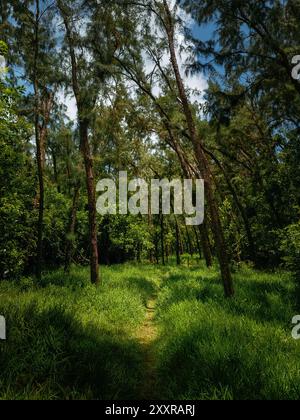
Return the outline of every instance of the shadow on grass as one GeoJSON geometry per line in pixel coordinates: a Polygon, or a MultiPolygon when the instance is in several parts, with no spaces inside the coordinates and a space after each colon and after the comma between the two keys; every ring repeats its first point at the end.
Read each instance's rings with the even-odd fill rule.
{"type": "Polygon", "coordinates": [[[92,323],[84,327],[69,314],[58,308],[54,308],[46,311],[40,311],[35,303],[23,308],[21,312],[16,309],[7,313],[8,328],[10,332],[6,343],[0,343],[0,398],[25,399],[105,399],[109,400],[120,399],[134,399],[137,394],[142,375],[141,371],[142,347],[132,338],[127,336],[123,331],[112,333],[100,328],[92,323]]]}
{"type": "Polygon", "coordinates": [[[160,382],[158,386],[163,399],[190,399],[194,400],[215,399],[255,400],[298,399],[300,387],[299,364],[296,357],[297,352],[293,348],[293,342],[290,347],[283,343],[269,332],[262,330],[261,335],[257,338],[257,326],[249,322],[244,326],[229,325],[224,322],[223,329],[210,325],[206,327],[205,320],[199,320],[199,326],[191,326],[185,331],[169,333],[162,343],[158,351],[160,382]]]}
{"type": "Polygon", "coordinates": [[[82,271],[74,270],[70,273],[66,273],[62,270],[58,270],[51,272],[45,273],[40,281],[39,280],[38,287],[41,288],[47,288],[49,285],[61,287],[68,287],[72,289],[81,288],[86,286],[90,284],[89,274],[84,275],[82,271]]]}
{"type": "Polygon", "coordinates": [[[293,277],[295,286],[295,309],[299,314],[300,312],[300,269],[298,272],[294,273],[293,277]]]}
{"type": "Polygon", "coordinates": [[[130,290],[134,289],[142,296],[143,302],[145,306],[149,299],[157,293],[157,288],[155,284],[150,280],[149,280],[145,277],[136,276],[132,276],[130,277],[125,277],[123,280],[123,287],[130,290]]]}

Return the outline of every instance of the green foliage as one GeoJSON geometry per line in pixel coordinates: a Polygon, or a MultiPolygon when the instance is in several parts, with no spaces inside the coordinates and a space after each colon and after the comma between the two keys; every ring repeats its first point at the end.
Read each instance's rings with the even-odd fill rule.
{"type": "Polygon", "coordinates": [[[64,262],[66,238],[66,234],[69,222],[69,216],[71,205],[71,200],[63,194],[57,192],[56,188],[50,184],[46,187],[45,196],[45,205],[44,228],[44,257],[48,266],[61,266],[64,262]]]}
{"type": "Polygon", "coordinates": [[[285,255],[284,259],[286,263],[288,268],[299,273],[300,273],[300,222],[289,226],[284,230],[282,236],[281,249],[285,255]]]}
{"type": "Polygon", "coordinates": [[[17,109],[20,99],[20,90],[12,87],[9,82],[0,80],[0,279],[17,276],[21,274],[33,253],[35,242],[33,225],[36,216],[34,210],[34,177],[33,163],[28,151],[28,144],[31,133],[30,126],[26,120],[18,115],[17,109]]]}
{"type": "Polygon", "coordinates": [[[147,258],[149,251],[153,249],[153,245],[147,221],[144,217],[126,216],[117,215],[112,217],[104,217],[100,226],[101,238],[100,247],[102,244],[103,252],[106,261],[115,262],[119,263],[123,261],[136,259],[140,261],[147,258]]]}
{"type": "Polygon", "coordinates": [[[286,267],[291,270],[294,274],[295,286],[296,286],[295,295],[296,306],[297,310],[300,309],[300,221],[287,227],[283,230],[280,236],[281,240],[281,250],[284,256],[283,260],[284,260],[286,267]]]}
{"type": "Polygon", "coordinates": [[[0,55],[6,56],[8,52],[8,47],[6,43],[4,41],[0,40],[0,55]]]}
{"type": "Polygon", "coordinates": [[[228,251],[231,258],[235,261],[241,261],[243,252],[247,245],[245,236],[241,230],[239,224],[232,216],[233,212],[232,204],[229,199],[225,199],[220,209],[221,218],[223,223],[226,243],[228,244],[228,251]]]}
{"type": "Polygon", "coordinates": [[[298,211],[300,200],[299,140],[300,84],[291,75],[293,56],[299,53],[299,2],[276,1],[178,0],[198,25],[208,24],[216,29],[215,36],[205,42],[200,38],[203,31],[184,31],[183,15],[178,8],[177,30],[188,37],[179,45],[189,58],[187,71],[206,71],[211,75],[204,105],[191,105],[197,133],[191,125],[184,96],[178,86],[178,73],[163,58],[170,53],[170,29],[162,2],[149,3],[66,0],[54,2],[2,1],[0,32],[10,47],[0,39],[0,55],[4,55],[12,67],[0,73],[0,314],[7,318],[9,333],[8,342],[0,344],[0,399],[126,399],[138,396],[145,373],[145,349],[135,334],[144,321],[145,307],[158,294],[157,318],[159,337],[153,344],[156,357],[152,360],[161,397],[171,399],[298,399],[300,390],[299,342],[291,340],[290,331],[300,287],[291,274],[278,271],[271,274],[252,270],[242,261],[250,261],[257,267],[277,269],[283,262],[300,279],[300,225],[298,211]],[[181,178],[210,174],[215,186],[214,197],[207,196],[210,202],[216,201],[224,231],[218,222],[213,206],[206,206],[206,232],[186,227],[182,217],[117,215],[97,218],[100,262],[108,265],[135,261],[141,265],[102,267],[104,285],[98,289],[90,285],[86,268],[75,268],[69,276],[59,270],[44,274],[38,283],[30,276],[36,268],[38,210],[42,199],[37,193],[37,160],[45,191],[42,248],[43,270],[54,270],[63,265],[67,254],[71,261],[87,266],[90,257],[89,216],[93,214],[91,185],[89,205],[86,194],[86,177],[92,183],[101,178],[115,179],[120,170],[127,170],[130,178],[181,178]],[[218,244],[213,239],[223,234],[235,273],[237,299],[224,300],[217,268],[205,269],[203,261],[197,261],[189,254],[202,253],[206,239],[214,255],[218,244]],[[67,94],[74,89],[79,125],[67,120],[66,109],[58,100],[64,89],[67,94]],[[23,74],[26,90],[18,87],[19,73],[23,74]],[[141,264],[147,259],[158,262],[156,266],[141,264]],[[33,120],[35,124],[37,145],[33,145],[33,120]],[[158,261],[172,261],[171,265],[160,267],[158,261]],[[174,253],[183,265],[175,268],[174,253]]]}

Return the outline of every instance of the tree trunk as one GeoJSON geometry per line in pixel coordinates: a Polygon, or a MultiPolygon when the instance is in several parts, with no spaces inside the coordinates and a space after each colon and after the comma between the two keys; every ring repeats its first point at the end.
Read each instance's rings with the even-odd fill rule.
{"type": "Polygon", "coordinates": [[[80,193],[80,186],[75,187],[75,188],[72,206],[71,212],[70,223],[68,233],[66,246],[65,265],[64,269],[65,273],[69,273],[72,260],[72,258],[74,250],[74,240],[75,230],[77,215],[78,205],[80,193]]]}
{"type": "Polygon", "coordinates": [[[200,234],[201,242],[202,247],[204,256],[206,263],[207,268],[211,268],[213,265],[213,259],[210,245],[209,240],[206,221],[204,220],[203,224],[199,226],[199,230],[200,234]]]}
{"type": "Polygon", "coordinates": [[[94,176],[93,163],[92,158],[90,154],[90,148],[88,136],[88,121],[82,119],[79,124],[81,149],[83,155],[85,167],[86,175],[86,180],[88,197],[89,219],[90,241],[90,255],[91,277],[91,282],[96,285],[100,284],[99,267],[98,242],[97,237],[98,232],[97,227],[96,196],[94,176]]]}
{"type": "Polygon", "coordinates": [[[37,167],[38,171],[39,195],[39,211],[37,233],[37,250],[36,273],[37,279],[41,281],[42,275],[43,244],[43,230],[44,208],[44,186],[43,163],[43,152],[41,147],[40,128],[40,99],[38,79],[38,70],[37,70],[39,51],[39,27],[40,9],[39,0],[36,1],[35,26],[34,53],[33,76],[33,82],[35,101],[35,109],[34,124],[35,130],[36,152],[37,167]]]}
{"type": "Polygon", "coordinates": [[[44,210],[44,173],[46,161],[46,146],[48,131],[48,125],[53,102],[54,94],[44,89],[43,97],[41,99],[39,91],[38,82],[36,79],[34,89],[37,94],[37,99],[38,109],[35,116],[36,145],[37,151],[38,178],[39,180],[39,207],[38,230],[37,262],[37,278],[40,280],[42,276],[43,250],[44,210]],[[42,116],[42,121],[40,124],[40,113],[42,116]]]}
{"type": "Polygon", "coordinates": [[[38,113],[35,117],[35,126],[36,148],[36,155],[38,172],[39,192],[39,205],[38,228],[37,251],[37,258],[36,271],[37,279],[41,281],[42,275],[43,248],[43,231],[44,209],[44,179],[42,159],[42,154],[40,142],[39,127],[39,118],[38,113]]]}
{"type": "MultiPolygon", "coordinates": [[[[184,154],[176,140],[173,136],[170,129],[169,133],[171,137],[171,142],[172,146],[178,157],[184,174],[188,178],[193,178],[201,174],[196,174],[197,170],[189,166],[187,160],[184,156],[184,154]]],[[[199,227],[201,245],[202,245],[204,257],[208,268],[212,267],[213,262],[207,229],[207,224],[205,220],[199,227]]]]}
{"type": "Polygon", "coordinates": [[[189,227],[185,226],[186,229],[187,243],[188,252],[191,256],[193,259],[193,248],[190,235],[188,229],[188,228],[189,227]]]}
{"type": "Polygon", "coordinates": [[[176,217],[175,218],[176,239],[176,262],[179,267],[181,265],[180,250],[180,242],[179,227],[178,222],[176,217]]]}
{"type": "Polygon", "coordinates": [[[197,134],[195,122],[180,72],[176,55],[175,46],[175,40],[174,23],[167,0],[163,0],[164,7],[166,14],[166,21],[165,25],[167,33],[169,45],[171,60],[182,105],[183,111],[185,115],[191,140],[193,144],[195,155],[199,165],[199,169],[204,179],[205,187],[206,197],[210,211],[212,223],[212,227],[214,235],[221,272],[225,295],[227,297],[232,297],[234,294],[234,290],[232,278],[229,266],[228,256],[221,222],[217,204],[215,200],[212,176],[209,166],[209,163],[203,150],[202,142],[197,134]]]}
{"type": "Polygon", "coordinates": [[[159,240],[158,235],[156,235],[155,242],[155,257],[157,265],[159,265],[159,240]]]}
{"type": "Polygon", "coordinates": [[[195,237],[196,239],[196,243],[199,256],[200,260],[202,260],[202,251],[200,241],[199,239],[198,232],[195,226],[193,228],[195,237]]]}
{"type": "Polygon", "coordinates": [[[64,21],[68,43],[71,62],[72,74],[72,84],[77,106],[79,118],[80,146],[84,161],[85,166],[87,190],[88,199],[89,217],[90,245],[90,256],[91,282],[97,285],[100,283],[99,264],[97,233],[97,222],[96,218],[97,214],[96,207],[96,195],[94,175],[93,161],[91,153],[88,135],[89,121],[85,116],[89,110],[84,109],[83,93],[81,89],[78,74],[77,60],[72,32],[69,23],[69,18],[68,13],[65,8],[63,2],[59,1],[57,3],[64,21]]]}
{"type": "Polygon", "coordinates": [[[165,253],[164,236],[164,218],[162,213],[160,217],[161,236],[161,250],[162,264],[165,265],[165,253]]]}
{"type": "Polygon", "coordinates": [[[61,189],[59,183],[58,175],[57,160],[56,153],[53,149],[51,152],[52,153],[53,171],[54,181],[57,187],[57,192],[60,193],[61,191],[61,189]]]}
{"type": "MultiPolygon", "coordinates": [[[[148,228],[150,233],[152,234],[153,226],[152,216],[150,206],[149,204],[148,209],[148,228]]],[[[152,265],[154,262],[153,248],[152,250],[152,247],[149,251],[148,256],[149,254],[149,260],[152,265]]]]}
{"type": "MultiPolygon", "coordinates": [[[[144,86],[142,82],[137,78],[131,78],[140,88],[144,93],[148,95],[153,102],[157,110],[161,117],[163,123],[170,137],[170,141],[166,141],[169,146],[174,150],[178,157],[183,171],[185,175],[189,178],[194,177],[198,171],[195,167],[194,169],[185,155],[179,143],[175,139],[171,125],[166,113],[158,102],[156,98],[148,88],[144,86]]],[[[206,227],[200,227],[202,233],[200,237],[204,251],[204,256],[206,260],[207,267],[211,267],[213,264],[213,260],[210,249],[209,242],[205,239],[209,237],[208,236],[206,227]]],[[[123,62],[122,65],[128,72],[128,70],[123,62]]],[[[181,253],[183,255],[183,249],[181,253]]],[[[182,243],[181,248],[182,250],[182,243]]]]}

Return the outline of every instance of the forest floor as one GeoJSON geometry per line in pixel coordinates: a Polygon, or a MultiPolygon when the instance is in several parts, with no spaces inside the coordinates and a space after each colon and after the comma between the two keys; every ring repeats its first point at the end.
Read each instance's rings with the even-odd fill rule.
{"type": "Polygon", "coordinates": [[[155,308],[157,296],[152,296],[147,303],[146,310],[146,316],[143,324],[138,328],[136,337],[142,349],[144,355],[143,378],[138,392],[140,400],[148,400],[158,398],[158,396],[155,396],[155,392],[157,385],[157,376],[155,352],[155,344],[158,334],[157,327],[155,324],[155,308]]]}
{"type": "Polygon", "coordinates": [[[292,338],[292,318],[297,314],[294,281],[290,273],[282,271],[270,273],[256,271],[245,266],[235,270],[234,279],[237,293],[235,299],[225,300],[217,269],[207,269],[202,262],[195,260],[187,266],[183,258],[183,266],[125,265],[102,268],[104,285],[98,289],[89,284],[89,272],[87,268],[74,267],[68,276],[60,270],[46,274],[38,286],[33,278],[25,278],[19,281],[0,281],[0,315],[7,317],[7,341],[0,341],[0,399],[104,399],[109,400],[144,399],[298,399],[300,394],[300,342],[292,338]]]}

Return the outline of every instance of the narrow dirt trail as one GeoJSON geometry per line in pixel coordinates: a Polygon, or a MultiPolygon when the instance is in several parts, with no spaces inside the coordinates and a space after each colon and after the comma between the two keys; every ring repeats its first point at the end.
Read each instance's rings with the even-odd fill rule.
{"type": "Polygon", "coordinates": [[[147,400],[156,399],[156,384],[157,380],[156,367],[156,363],[154,349],[155,342],[157,338],[158,333],[157,328],[154,321],[155,313],[155,308],[157,296],[152,296],[149,300],[146,307],[147,309],[145,320],[141,327],[137,331],[136,338],[140,344],[143,351],[144,357],[143,363],[144,367],[144,374],[141,382],[141,386],[139,390],[139,400],[147,400]]]}

